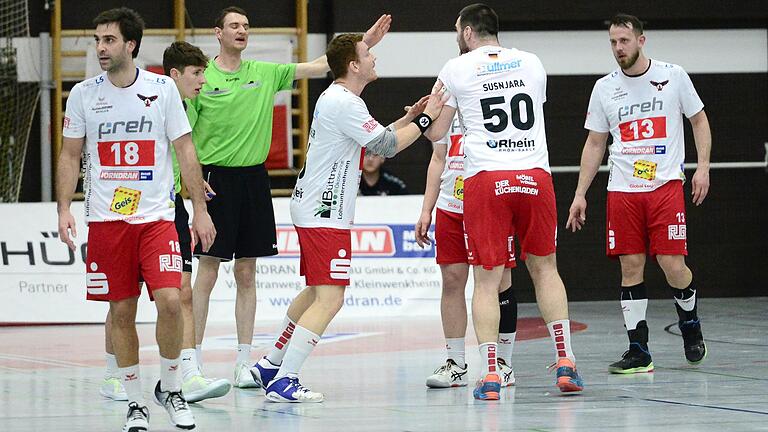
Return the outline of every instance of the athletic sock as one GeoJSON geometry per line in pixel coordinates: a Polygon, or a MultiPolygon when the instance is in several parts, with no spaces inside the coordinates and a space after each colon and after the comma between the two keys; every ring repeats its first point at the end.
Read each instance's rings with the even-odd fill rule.
{"type": "Polygon", "coordinates": [[[570,322],[567,318],[566,320],[558,320],[547,323],[547,327],[551,336],[552,341],[555,347],[556,354],[555,363],[561,358],[567,358],[575,363],[575,357],[571,349],[570,322]]]}
{"type": "Polygon", "coordinates": [[[237,357],[236,361],[238,364],[243,363],[250,364],[250,358],[251,344],[238,344],[237,349],[237,357]]]}
{"type": "Polygon", "coordinates": [[[646,318],[647,302],[648,304],[646,285],[642,282],[639,284],[627,287],[621,286],[621,298],[620,302],[630,344],[637,343],[643,350],[648,351],[648,332],[646,318]]]}
{"type": "Polygon", "coordinates": [[[141,382],[138,363],[135,365],[118,369],[118,375],[120,378],[126,391],[128,402],[135,402],[140,406],[147,406],[141,388],[141,382]]]}
{"type": "Polygon", "coordinates": [[[697,314],[696,290],[693,279],[686,289],[677,289],[670,286],[674,298],[676,303],[675,304],[678,315],[680,321],[690,321],[698,319],[697,314]]]}
{"type": "Polygon", "coordinates": [[[460,338],[446,338],[446,358],[451,359],[461,368],[466,368],[465,353],[465,337],[460,338]]]}
{"type": "Polygon", "coordinates": [[[483,364],[482,377],[484,377],[488,374],[494,374],[498,375],[497,362],[497,344],[492,342],[488,343],[484,343],[479,345],[479,349],[481,361],[483,364]]]}
{"type": "Polygon", "coordinates": [[[106,366],[105,377],[109,378],[119,377],[117,361],[115,355],[110,353],[105,353],[106,366]]]}
{"type": "Polygon", "coordinates": [[[202,345],[200,344],[196,344],[195,348],[197,364],[198,365],[198,369],[202,372],[203,364],[202,349],[202,345]]]}
{"type": "Polygon", "coordinates": [[[502,359],[507,365],[511,365],[511,356],[513,351],[516,335],[516,331],[518,315],[518,302],[511,286],[499,294],[500,315],[498,345],[498,357],[502,359]]]}
{"type": "Polygon", "coordinates": [[[283,358],[281,366],[275,377],[277,379],[287,376],[290,377],[297,377],[302,366],[317,344],[320,340],[320,336],[303,327],[296,325],[292,338],[292,342],[289,345],[283,358]]]}
{"type": "Polygon", "coordinates": [[[172,359],[167,359],[161,356],[160,361],[160,383],[161,391],[170,392],[177,392],[181,390],[179,363],[179,357],[172,359]]]}
{"type": "Polygon", "coordinates": [[[282,362],[297,324],[286,315],[280,328],[280,333],[276,339],[272,347],[265,357],[274,365],[280,365],[282,362]]]}
{"type": "Polygon", "coordinates": [[[511,358],[513,351],[515,341],[516,337],[516,331],[511,333],[499,333],[498,342],[498,358],[501,358],[506,364],[511,366],[512,363],[511,358]]]}
{"type": "Polygon", "coordinates": [[[192,348],[188,348],[186,349],[182,349],[180,357],[181,361],[181,365],[182,377],[184,381],[185,381],[194,376],[201,375],[201,374],[197,365],[196,353],[196,349],[192,348]]]}

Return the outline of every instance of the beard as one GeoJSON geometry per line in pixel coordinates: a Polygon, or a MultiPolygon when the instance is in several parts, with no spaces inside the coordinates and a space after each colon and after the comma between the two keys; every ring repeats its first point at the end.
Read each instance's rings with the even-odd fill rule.
{"type": "Polygon", "coordinates": [[[466,43],[461,37],[458,41],[459,51],[461,56],[462,55],[467,53],[470,51],[469,48],[466,43]]]}
{"type": "Polygon", "coordinates": [[[621,68],[625,70],[630,69],[635,64],[639,57],[640,51],[638,50],[632,55],[628,56],[623,59],[618,59],[617,57],[617,61],[621,68]]]}

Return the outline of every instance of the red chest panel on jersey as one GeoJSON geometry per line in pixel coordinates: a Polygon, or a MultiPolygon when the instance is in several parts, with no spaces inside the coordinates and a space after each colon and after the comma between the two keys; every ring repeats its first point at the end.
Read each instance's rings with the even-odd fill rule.
{"type": "Polygon", "coordinates": [[[110,167],[137,166],[155,166],[155,140],[133,140],[131,141],[106,141],[97,143],[98,147],[99,161],[101,166],[110,167]]]}
{"type": "Polygon", "coordinates": [[[666,117],[661,117],[654,117],[641,119],[637,119],[619,124],[622,142],[636,141],[650,139],[667,138],[666,127],[666,117]]]}

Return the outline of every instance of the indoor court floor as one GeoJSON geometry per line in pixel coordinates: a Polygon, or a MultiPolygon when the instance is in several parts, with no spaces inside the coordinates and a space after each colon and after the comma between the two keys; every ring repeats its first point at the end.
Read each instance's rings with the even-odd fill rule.
{"type": "MultiPolygon", "coordinates": [[[[554,386],[554,375],[546,369],[554,359],[551,343],[534,304],[520,304],[520,323],[513,361],[518,385],[503,390],[500,402],[475,401],[471,394],[472,387],[435,390],[426,389],[425,378],[444,361],[441,326],[438,318],[342,320],[331,324],[326,336],[304,367],[301,381],[313,390],[325,392],[324,404],[276,404],[266,400],[261,389],[234,389],[224,397],[191,405],[201,431],[557,431],[768,431],[768,298],[700,299],[699,309],[709,356],[698,368],[687,365],[676,325],[676,315],[672,301],[651,300],[648,309],[650,345],[656,368],[655,373],[624,376],[607,374],[607,365],[620,357],[627,344],[618,302],[572,302],[573,342],[577,365],[586,385],[583,394],[562,396],[554,386]]],[[[98,394],[103,371],[103,325],[78,325],[70,326],[0,327],[0,431],[119,431],[128,407],[125,402],[108,401],[98,394]]],[[[207,376],[232,378],[236,341],[233,322],[210,324],[204,344],[204,370],[207,376]]],[[[138,325],[142,349],[142,378],[147,400],[151,401],[150,390],[159,376],[158,358],[154,340],[154,324],[138,325]]],[[[278,322],[257,319],[253,359],[264,353],[278,322]]],[[[152,431],[175,431],[161,407],[150,405],[152,431]]],[[[478,378],[478,355],[473,334],[469,329],[467,351],[472,381],[478,378]]]]}

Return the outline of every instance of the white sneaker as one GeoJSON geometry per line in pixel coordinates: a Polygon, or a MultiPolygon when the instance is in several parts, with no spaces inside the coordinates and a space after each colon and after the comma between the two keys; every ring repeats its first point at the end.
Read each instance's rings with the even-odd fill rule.
{"type": "Polygon", "coordinates": [[[171,423],[177,428],[187,430],[191,430],[195,428],[195,422],[191,411],[185,399],[180,391],[174,392],[167,392],[161,391],[161,385],[159,380],[153,392],[155,401],[157,404],[165,408],[169,415],[171,423]]]}
{"type": "Polygon", "coordinates": [[[514,372],[512,367],[507,365],[505,361],[501,358],[497,358],[497,363],[499,367],[499,375],[501,379],[501,387],[506,387],[515,385],[515,379],[514,372]]]}
{"type": "Polygon", "coordinates": [[[100,394],[105,397],[117,401],[127,401],[128,399],[127,394],[123,385],[120,378],[114,377],[105,377],[101,385],[100,390],[100,394]]]}
{"type": "Polygon", "coordinates": [[[242,362],[236,364],[234,374],[234,385],[239,388],[260,388],[261,386],[254,380],[252,375],[250,371],[250,366],[246,363],[242,362]]]}
{"type": "Polygon", "coordinates": [[[182,393],[185,399],[188,403],[192,403],[201,401],[207,399],[222,397],[228,393],[232,386],[228,380],[224,379],[212,379],[206,378],[201,375],[193,375],[182,383],[182,393]]]}
{"type": "Polygon", "coordinates": [[[144,406],[139,406],[137,402],[132,402],[128,405],[129,409],[126,418],[126,422],[122,430],[124,432],[144,432],[148,431],[149,425],[148,423],[149,419],[149,414],[148,407],[144,406]]]}
{"type": "Polygon", "coordinates": [[[467,373],[467,367],[461,368],[455,363],[453,359],[448,359],[445,364],[435,370],[434,374],[428,377],[426,381],[427,388],[445,388],[467,386],[467,381],[465,377],[467,373]]]}

